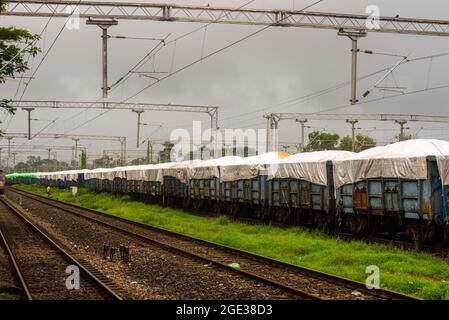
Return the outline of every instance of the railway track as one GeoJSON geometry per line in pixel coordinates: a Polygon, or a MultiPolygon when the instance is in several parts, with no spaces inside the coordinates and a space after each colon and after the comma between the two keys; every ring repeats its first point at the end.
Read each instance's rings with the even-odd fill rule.
{"type": "Polygon", "coordinates": [[[120,291],[111,281],[86,262],[75,258],[65,249],[60,246],[55,240],[51,238],[28,219],[23,211],[6,198],[0,197],[0,239],[10,261],[10,268],[20,287],[22,299],[32,300],[39,299],[57,300],[61,299],[122,300],[120,291]],[[67,266],[78,266],[80,273],[80,288],[68,290],[66,284],[66,278],[71,274],[66,274],[67,266]]]}
{"type": "Polygon", "coordinates": [[[139,223],[94,210],[62,202],[26,192],[12,189],[7,191],[41,203],[116,230],[145,242],[157,245],[180,254],[188,256],[272,286],[279,288],[304,299],[352,299],[409,300],[415,298],[382,289],[369,290],[361,283],[305,268],[257,255],[244,251],[176,233],[160,228],[139,223]],[[238,267],[229,266],[233,264],[238,267]]]}

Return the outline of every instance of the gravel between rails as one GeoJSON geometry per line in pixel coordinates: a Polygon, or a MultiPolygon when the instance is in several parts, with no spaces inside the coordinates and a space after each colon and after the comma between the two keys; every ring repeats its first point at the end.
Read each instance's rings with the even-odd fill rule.
{"type": "Polygon", "coordinates": [[[25,197],[18,196],[9,192],[8,197],[27,209],[30,218],[53,237],[57,237],[64,246],[70,248],[75,256],[79,256],[88,261],[100,271],[108,275],[116,284],[130,293],[129,299],[289,299],[298,298],[280,290],[242,277],[208,264],[204,264],[192,259],[165,250],[157,246],[151,245],[104,226],[73,215],[25,197]],[[121,243],[130,247],[131,261],[127,264],[120,262],[117,255],[112,261],[104,260],[102,254],[103,244],[118,247],[121,243]]]}
{"type": "Polygon", "coordinates": [[[66,279],[68,276],[65,272],[67,267],[72,264],[72,261],[38,234],[9,208],[5,204],[0,202],[0,225],[17,262],[28,287],[33,296],[33,299],[58,300],[83,300],[87,299],[96,300],[102,300],[106,298],[104,291],[95,284],[82,272],[80,274],[81,278],[80,289],[76,290],[68,290],[66,287],[66,279]]]}
{"type": "MultiPolygon", "coordinates": [[[[102,215],[92,212],[67,206],[69,210],[80,211],[84,215],[91,216],[116,226],[145,235],[151,238],[197,254],[224,263],[229,263],[236,262],[240,264],[241,269],[246,270],[278,282],[287,284],[291,287],[298,288],[308,292],[323,299],[340,299],[357,300],[380,299],[390,299],[388,292],[386,295],[369,290],[358,284],[354,285],[343,281],[336,281],[323,278],[312,277],[308,274],[304,274],[294,267],[289,268],[284,265],[269,264],[254,258],[249,255],[236,255],[235,252],[231,252],[224,250],[218,250],[213,246],[183,238],[173,234],[164,233],[157,230],[153,230],[128,222],[119,220],[112,216],[102,215]]],[[[405,296],[398,299],[409,299],[405,296]]]]}
{"type": "Polygon", "coordinates": [[[20,288],[19,283],[17,276],[14,271],[14,268],[8,254],[3,242],[0,237],[0,292],[5,293],[19,293],[20,288]]]}

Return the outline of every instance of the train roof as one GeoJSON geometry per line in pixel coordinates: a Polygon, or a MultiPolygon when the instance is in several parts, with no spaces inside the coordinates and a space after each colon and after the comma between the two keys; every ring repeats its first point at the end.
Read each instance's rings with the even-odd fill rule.
{"type": "Polygon", "coordinates": [[[267,168],[268,179],[299,179],[322,185],[327,185],[328,181],[327,176],[327,161],[332,160],[349,158],[357,154],[356,153],[345,151],[331,150],[333,151],[327,151],[305,152],[296,154],[289,156],[274,164],[270,164],[267,168]]]}
{"type": "Polygon", "coordinates": [[[426,160],[428,156],[434,156],[437,158],[438,166],[442,180],[445,181],[449,180],[449,173],[447,167],[449,164],[449,142],[435,139],[414,139],[377,147],[366,150],[346,159],[334,161],[334,182],[337,189],[343,185],[354,183],[369,178],[396,178],[420,180],[427,179],[428,173],[426,160]]]}

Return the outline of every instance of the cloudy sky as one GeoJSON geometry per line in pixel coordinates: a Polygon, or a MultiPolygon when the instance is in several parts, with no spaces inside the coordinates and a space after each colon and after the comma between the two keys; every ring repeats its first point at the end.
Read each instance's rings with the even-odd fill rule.
{"type": "MultiPolygon", "coordinates": [[[[268,112],[320,112],[331,110],[335,113],[390,113],[448,115],[447,104],[449,88],[426,91],[349,107],[349,85],[343,86],[337,90],[308,99],[304,97],[348,81],[350,77],[350,40],[337,35],[335,30],[272,27],[193,66],[148,88],[129,102],[170,103],[220,106],[220,128],[265,128],[265,121],[262,116],[268,112]]],[[[65,28],[23,94],[25,87],[23,81],[11,80],[0,86],[1,97],[29,100],[70,100],[95,101],[101,98],[101,43],[99,27],[87,25],[82,21],[80,30],[69,30],[65,28]]],[[[130,111],[112,111],[100,116],[102,110],[39,110],[34,113],[33,132],[127,136],[130,155],[136,155],[136,115],[130,111]],[[56,120],[49,126],[49,120],[56,120]]],[[[252,26],[211,25],[164,48],[140,70],[174,71],[261,28],[252,26]]],[[[326,0],[308,10],[318,11],[364,14],[367,6],[374,4],[380,8],[381,15],[449,20],[449,4],[443,0],[420,1],[416,0],[326,0]]],[[[444,37],[433,37],[371,33],[359,42],[359,48],[413,58],[449,52],[449,41],[444,37]]],[[[405,87],[404,92],[428,89],[449,84],[449,55],[403,65],[384,81],[381,85],[405,87]]],[[[109,82],[113,83],[124,74],[156,45],[156,41],[109,39],[109,82]]],[[[133,37],[168,37],[168,41],[197,28],[203,24],[119,20],[119,25],[109,29],[109,34],[133,37]]],[[[172,130],[179,127],[190,128],[193,120],[202,120],[205,127],[210,125],[208,115],[179,113],[145,112],[142,119],[150,125],[142,127],[142,140],[149,136],[154,140],[163,140],[168,138],[172,130]]],[[[363,122],[358,123],[359,132],[372,135],[381,145],[391,141],[398,132],[398,127],[395,123],[363,122]]],[[[109,101],[123,101],[152,82],[149,78],[134,75],[110,92],[109,101]]],[[[359,76],[365,75],[393,65],[399,61],[399,57],[361,54],[359,58],[359,76]]],[[[449,126],[439,123],[410,123],[408,131],[418,137],[449,139],[449,126]]],[[[246,8],[281,9],[300,9],[314,2],[306,0],[255,0],[246,8]]],[[[26,28],[36,33],[41,32],[49,18],[0,17],[0,25],[26,28]]],[[[19,110],[13,118],[3,115],[2,129],[8,132],[27,132],[26,112],[19,110]]],[[[52,18],[39,44],[45,54],[64,24],[66,19],[52,18]]],[[[350,134],[350,126],[342,121],[309,122],[308,132],[323,129],[343,135],[350,134]]],[[[286,144],[299,142],[299,126],[292,121],[281,122],[280,142],[286,144]]],[[[240,7],[249,0],[161,1],[170,3],[234,7],[240,7]]],[[[82,145],[89,147],[91,159],[107,150],[119,149],[118,143],[82,141],[82,145]]],[[[44,146],[49,145],[71,146],[73,142],[48,139],[35,139],[30,142],[17,139],[12,142],[22,148],[28,145],[44,146]]],[[[359,83],[359,95],[372,86],[382,77],[382,72],[359,83]]],[[[393,93],[374,91],[369,99],[387,97],[393,93]]],[[[44,53],[29,61],[33,71],[39,63],[44,53]]],[[[59,150],[58,159],[69,159],[72,152],[59,150]]],[[[21,152],[18,157],[25,158],[29,152],[21,152]]],[[[35,155],[46,155],[37,151],[35,155]]]]}

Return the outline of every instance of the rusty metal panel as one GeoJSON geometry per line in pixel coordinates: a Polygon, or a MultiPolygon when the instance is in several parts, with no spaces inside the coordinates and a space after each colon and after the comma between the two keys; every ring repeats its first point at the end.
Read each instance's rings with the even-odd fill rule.
{"type": "Polygon", "coordinates": [[[366,210],[367,208],[367,190],[365,182],[360,182],[362,183],[357,183],[354,188],[353,198],[354,208],[358,210],[366,210]]]}
{"type": "Polygon", "coordinates": [[[299,181],[297,180],[291,180],[290,183],[290,198],[291,206],[294,208],[298,208],[300,207],[299,194],[299,181]]]}
{"type": "Polygon", "coordinates": [[[300,201],[301,207],[306,208],[310,208],[311,206],[311,196],[310,183],[305,181],[301,181],[300,184],[300,191],[299,189],[300,197],[300,201]]]}
{"type": "Polygon", "coordinates": [[[401,210],[401,202],[400,204],[401,199],[400,194],[401,190],[400,186],[401,184],[399,180],[385,180],[384,183],[384,191],[385,207],[384,209],[391,212],[397,212],[401,210]]]}
{"type": "Polygon", "coordinates": [[[284,206],[288,206],[289,202],[289,182],[286,180],[282,180],[280,184],[280,195],[279,200],[280,204],[284,206]]]}

